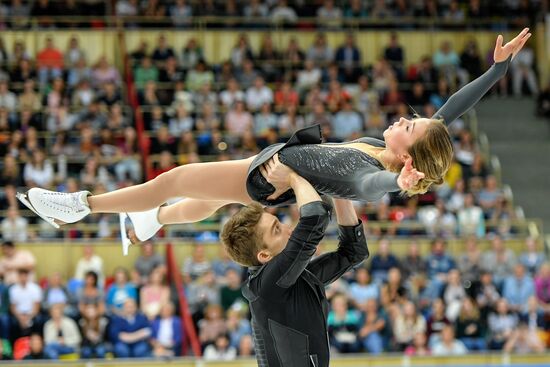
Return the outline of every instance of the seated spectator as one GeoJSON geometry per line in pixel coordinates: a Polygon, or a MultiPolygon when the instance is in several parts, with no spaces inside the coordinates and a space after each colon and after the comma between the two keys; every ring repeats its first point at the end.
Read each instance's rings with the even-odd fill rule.
{"type": "Polygon", "coordinates": [[[524,322],[528,325],[529,331],[536,334],[541,339],[546,342],[548,341],[548,335],[547,331],[549,324],[545,313],[543,309],[539,304],[538,300],[536,296],[531,296],[527,302],[526,308],[525,312],[520,313],[519,317],[520,321],[524,322]]]}
{"type": "Polygon", "coordinates": [[[201,111],[204,105],[209,105],[215,108],[218,106],[218,96],[216,92],[212,91],[212,84],[205,81],[198,90],[194,92],[193,100],[197,110],[201,111]]]}
{"type": "Polygon", "coordinates": [[[43,360],[47,358],[44,352],[44,343],[41,335],[39,332],[31,334],[29,344],[30,348],[30,352],[22,359],[27,360],[43,360]]]}
{"type": "Polygon", "coordinates": [[[535,54],[532,48],[528,44],[516,54],[511,63],[510,68],[511,68],[513,92],[516,97],[521,97],[524,80],[527,82],[527,85],[532,96],[536,96],[538,93],[538,88],[537,79],[534,68],[535,60],[535,54]]]}
{"type": "Polygon", "coordinates": [[[234,360],[237,355],[237,349],[229,344],[229,337],[225,334],[219,334],[216,338],[214,343],[209,345],[205,348],[203,358],[207,361],[225,361],[234,360]]]}
{"type": "Polygon", "coordinates": [[[474,197],[472,193],[467,193],[464,198],[464,207],[458,211],[457,215],[458,219],[458,229],[459,235],[463,236],[474,235],[481,239],[485,234],[485,223],[483,211],[480,207],[476,206],[474,202],[474,197]]]}
{"type": "Polygon", "coordinates": [[[470,350],[480,351],[486,349],[486,344],[485,337],[487,325],[485,320],[482,316],[475,302],[471,297],[466,297],[462,303],[460,313],[456,321],[456,334],[458,339],[462,341],[469,351],[470,350]]]}
{"type": "Polygon", "coordinates": [[[148,283],[144,284],[140,290],[140,310],[150,321],[155,319],[161,311],[162,305],[170,301],[170,288],[164,283],[165,273],[163,267],[156,267],[150,274],[148,283]]]}
{"type": "Polygon", "coordinates": [[[307,52],[307,59],[313,61],[314,65],[318,67],[325,67],[332,61],[334,56],[332,48],[328,44],[326,37],[326,35],[322,33],[318,33],[315,38],[314,42],[307,52]]]}
{"type": "Polygon", "coordinates": [[[398,267],[394,267],[389,269],[388,273],[387,280],[381,287],[380,292],[380,301],[382,305],[389,313],[393,310],[394,306],[400,304],[406,300],[407,292],[406,288],[404,286],[404,282],[402,277],[401,272],[398,267]]]}
{"type": "Polygon", "coordinates": [[[339,7],[335,7],[334,0],[324,0],[322,6],[317,9],[317,21],[324,27],[337,28],[341,25],[342,11],[339,7]]]}
{"type": "Polygon", "coordinates": [[[294,90],[291,81],[285,80],[281,85],[281,87],[275,92],[274,99],[275,104],[277,111],[283,111],[289,108],[291,106],[296,107],[300,104],[300,99],[298,93],[294,90]]]}
{"type": "Polygon", "coordinates": [[[2,219],[1,226],[2,238],[6,241],[15,241],[26,242],[29,234],[28,229],[28,223],[27,219],[21,216],[17,207],[11,205],[7,210],[6,218],[2,219]]]}
{"type": "Polygon", "coordinates": [[[180,318],[174,315],[174,305],[169,301],[168,301],[162,305],[160,312],[160,317],[153,321],[151,327],[152,333],[151,338],[151,342],[153,350],[153,355],[156,357],[171,357],[181,355],[181,344],[183,340],[182,331],[182,327],[180,318]]]}
{"type": "Polygon", "coordinates": [[[510,310],[514,312],[522,312],[526,311],[527,302],[529,298],[535,294],[534,280],[526,273],[525,268],[522,264],[516,264],[514,267],[513,274],[506,277],[503,284],[502,295],[507,302],[510,310]]]}
{"type": "Polygon", "coordinates": [[[120,75],[118,71],[114,66],[110,65],[105,56],[102,56],[97,63],[93,69],[92,73],[92,77],[91,82],[97,87],[105,83],[113,83],[120,88],[121,83],[121,79],[120,75]]]}
{"type": "Polygon", "coordinates": [[[428,345],[432,347],[440,340],[441,336],[441,332],[446,325],[450,325],[451,323],[446,315],[446,306],[444,300],[440,298],[438,298],[433,301],[431,309],[431,315],[427,319],[426,323],[427,325],[427,329],[428,345]]]}
{"type": "Polygon", "coordinates": [[[345,83],[356,83],[358,77],[361,70],[361,63],[362,61],[361,52],[358,48],[353,33],[347,33],[345,41],[336,51],[335,56],[335,61],[340,65],[340,72],[344,77],[345,83]]]}
{"type": "Polygon", "coordinates": [[[195,67],[195,66],[199,60],[204,59],[203,49],[202,48],[195,38],[190,38],[186,44],[182,51],[181,58],[181,64],[182,68],[186,71],[191,69],[195,67]]]}
{"type": "Polygon", "coordinates": [[[77,325],[74,320],[64,316],[64,304],[56,304],[51,306],[50,311],[51,319],[44,324],[44,345],[45,343],[44,353],[48,359],[57,360],[61,356],[74,353],[78,351],[82,338],[77,325]]]}
{"type": "Polygon", "coordinates": [[[278,123],[276,115],[272,113],[271,106],[269,103],[264,103],[261,107],[258,113],[256,113],[254,120],[254,135],[258,137],[262,137],[268,135],[270,131],[278,128],[278,123]]]}
{"type": "Polygon", "coordinates": [[[441,333],[441,339],[434,346],[432,350],[433,354],[437,356],[462,355],[466,355],[468,351],[462,341],[455,339],[455,334],[454,329],[452,325],[446,325],[443,329],[441,333]]]}
{"type": "Polygon", "coordinates": [[[295,23],[298,19],[298,17],[295,10],[287,4],[289,2],[286,0],[278,0],[276,6],[272,8],[271,12],[269,16],[273,23],[295,23]]]}
{"type": "Polygon", "coordinates": [[[252,60],[254,58],[249,42],[247,35],[243,33],[239,35],[239,36],[236,44],[231,51],[230,57],[232,64],[236,69],[240,69],[243,65],[244,60],[248,59],[252,60]]]}
{"type": "Polygon", "coordinates": [[[480,206],[483,210],[486,217],[491,217],[498,203],[503,195],[502,191],[498,187],[498,182],[495,176],[490,175],[486,177],[485,188],[481,190],[478,194],[478,201],[480,206]]]}
{"type": "Polygon", "coordinates": [[[226,131],[231,134],[236,135],[242,135],[246,131],[252,129],[253,125],[253,118],[251,114],[245,109],[245,105],[243,101],[236,101],[233,107],[226,114],[224,123],[226,131]]]}
{"type": "Polygon", "coordinates": [[[108,290],[106,298],[106,305],[109,313],[116,315],[120,315],[124,312],[123,308],[127,299],[131,299],[137,302],[138,294],[135,285],[129,283],[129,277],[126,269],[119,267],[114,271],[114,282],[108,290]]]}
{"type": "MultiPolygon", "coordinates": [[[[255,70],[253,60],[249,59],[244,60],[242,69],[236,73],[238,82],[242,88],[246,89],[253,86],[254,82],[259,76],[258,72],[255,70]]],[[[230,76],[233,77],[233,72],[230,76]]]]}
{"type": "Polygon", "coordinates": [[[314,60],[307,59],[304,64],[304,68],[298,72],[297,78],[296,85],[298,92],[303,93],[309,90],[320,83],[322,74],[321,69],[315,66],[314,60]]]}
{"type": "Polygon", "coordinates": [[[88,243],[83,246],[83,256],[78,260],[75,271],[74,279],[84,282],[86,274],[91,271],[95,273],[97,280],[98,284],[102,285],[104,281],[103,260],[99,255],[94,254],[94,245],[88,243]]]}
{"type": "MultiPolygon", "coordinates": [[[[138,95],[139,104],[142,106],[158,106],[162,103],[157,90],[157,85],[154,81],[150,80],[150,81],[146,82],[144,89],[138,95]]],[[[146,125],[147,130],[151,130],[151,127],[146,125]]],[[[144,113],[144,118],[148,117],[144,113]]]]}
{"type": "Polygon", "coordinates": [[[227,320],[226,321],[227,333],[230,338],[230,345],[235,348],[238,349],[241,343],[242,338],[248,335],[252,335],[252,330],[250,322],[244,315],[247,313],[245,309],[232,308],[227,311],[226,316],[227,320]]]}
{"type": "Polygon", "coordinates": [[[8,81],[4,79],[0,79],[0,108],[4,109],[9,113],[16,112],[18,101],[16,94],[12,92],[8,89],[8,81]]]}
{"type": "Polygon", "coordinates": [[[39,325],[40,321],[40,304],[43,298],[42,291],[38,285],[29,279],[29,271],[24,268],[18,268],[18,281],[9,288],[9,294],[10,310],[13,318],[12,323],[14,332],[11,336],[14,340],[23,335],[27,335],[39,325]]]}
{"type": "Polygon", "coordinates": [[[159,72],[157,68],[153,63],[151,58],[145,56],[141,61],[140,66],[136,68],[134,74],[134,78],[136,85],[139,89],[143,89],[147,81],[152,81],[157,82],[159,77],[159,72]]]}
{"type": "Polygon", "coordinates": [[[218,336],[227,333],[227,327],[223,318],[223,310],[221,306],[216,304],[211,304],[206,307],[204,314],[204,318],[199,321],[198,325],[199,333],[198,331],[199,340],[202,346],[205,347],[208,345],[215,343],[218,336]]]}
{"type": "Polygon", "coordinates": [[[214,81],[214,75],[212,71],[208,69],[208,67],[205,61],[201,59],[196,64],[194,69],[190,70],[187,74],[185,82],[188,89],[192,92],[198,91],[204,84],[208,84],[212,85],[214,81]]]}
{"type": "Polygon", "coordinates": [[[546,259],[544,252],[540,251],[537,251],[538,243],[537,239],[533,237],[528,237],[525,241],[525,250],[520,254],[519,261],[526,269],[531,276],[533,276],[537,273],[539,269],[546,259]]]}
{"type": "Polygon", "coordinates": [[[516,315],[510,312],[507,302],[503,297],[497,303],[496,308],[496,312],[489,314],[488,321],[488,329],[489,349],[494,350],[501,350],[508,340],[509,340],[518,324],[518,319],[516,315]]]}
{"type": "Polygon", "coordinates": [[[84,306],[81,319],[79,321],[79,325],[82,332],[81,358],[85,359],[96,358],[104,358],[106,353],[105,338],[108,321],[102,314],[96,305],[91,303],[84,306]]]}
{"type": "Polygon", "coordinates": [[[17,282],[19,278],[18,270],[23,269],[27,271],[28,276],[31,281],[34,279],[34,271],[36,263],[36,260],[33,254],[28,250],[18,249],[12,241],[8,240],[4,240],[2,244],[2,258],[0,258],[0,273],[3,274],[3,280],[5,284],[9,286],[17,282]]]}
{"type": "MultiPolygon", "coordinates": [[[[77,63],[70,68],[67,73],[67,85],[71,88],[75,88],[81,83],[85,82],[91,83],[93,78],[92,73],[92,69],[88,65],[85,59],[79,59],[77,63]]],[[[94,86],[98,86],[95,83],[94,81],[94,86]]]]}
{"type": "Polygon", "coordinates": [[[47,37],[45,47],[40,51],[38,53],[36,57],[37,66],[39,79],[41,87],[44,88],[50,80],[61,77],[64,64],[63,57],[63,53],[55,47],[52,37],[47,37]]]}
{"type": "Polygon", "coordinates": [[[247,108],[251,111],[255,111],[259,110],[262,105],[266,103],[270,104],[273,103],[273,93],[271,89],[265,85],[264,79],[261,77],[257,77],[254,82],[253,86],[247,89],[246,94],[246,98],[247,108]]]}
{"type": "Polygon", "coordinates": [[[379,296],[379,287],[377,283],[373,283],[369,273],[366,268],[366,267],[362,266],[357,268],[355,272],[355,282],[350,285],[348,293],[350,300],[355,308],[360,310],[364,310],[367,303],[370,299],[378,300],[379,296]]]}
{"type": "Polygon", "coordinates": [[[439,297],[447,281],[448,272],[456,267],[454,259],[446,253],[447,242],[441,238],[437,238],[431,241],[431,253],[425,261],[428,265],[427,274],[430,280],[430,286],[435,297],[439,297]]]}
{"type": "Polygon", "coordinates": [[[241,338],[241,341],[238,350],[238,355],[241,357],[250,357],[254,356],[254,348],[252,335],[246,335],[241,338]]]}
{"type": "Polygon", "coordinates": [[[415,305],[411,302],[407,302],[403,305],[403,309],[402,313],[397,314],[393,323],[393,333],[396,350],[404,351],[413,341],[414,336],[418,333],[426,333],[426,322],[422,315],[417,312],[415,305]]]}
{"type": "Polygon", "coordinates": [[[220,290],[221,286],[217,280],[213,271],[209,270],[204,273],[197,279],[188,285],[186,294],[189,304],[189,308],[194,320],[198,320],[202,318],[206,307],[210,304],[220,304],[220,290]]]}
{"type": "Polygon", "coordinates": [[[535,290],[537,299],[542,308],[547,312],[550,312],[550,263],[546,262],[547,263],[542,264],[538,272],[535,277],[535,290]]]}
{"type": "Polygon", "coordinates": [[[221,287],[220,292],[220,299],[222,308],[226,311],[232,307],[237,307],[244,302],[244,298],[242,294],[241,285],[241,273],[231,268],[226,270],[225,278],[227,283],[221,287]]]}
{"type": "Polygon", "coordinates": [[[64,55],[64,64],[65,68],[70,68],[74,66],[78,61],[82,59],[86,60],[86,54],[84,50],[80,47],[78,38],[76,36],[72,36],[69,41],[68,46],[67,44],[67,49],[64,55]]]}
{"type": "Polygon", "coordinates": [[[166,38],[162,33],[158,38],[157,47],[153,50],[152,59],[156,66],[161,69],[165,69],[165,64],[168,59],[175,56],[173,48],[167,45],[166,38]]]}
{"type": "Polygon", "coordinates": [[[503,348],[503,351],[507,353],[527,354],[532,353],[542,353],[545,351],[545,347],[541,341],[536,333],[529,330],[528,324],[524,322],[520,322],[516,329],[512,332],[506,343],[503,348]]]}
{"type": "Polygon", "coordinates": [[[482,254],[478,247],[477,238],[474,236],[469,236],[465,241],[465,251],[458,259],[457,264],[461,274],[464,282],[468,282],[472,283],[478,281],[480,277],[481,271],[481,256],[482,254]]]}
{"type": "Polygon", "coordinates": [[[32,152],[32,158],[25,164],[23,173],[26,186],[31,187],[43,187],[47,188],[52,185],[54,178],[54,171],[51,162],[46,157],[45,153],[41,149],[37,149],[32,152]]]}
{"type": "Polygon", "coordinates": [[[398,259],[391,251],[390,246],[391,244],[389,240],[384,238],[379,241],[377,253],[371,258],[370,269],[369,269],[373,280],[377,283],[380,284],[386,281],[388,277],[388,271],[392,268],[399,268],[400,264],[398,259]]]}
{"type": "Polygon", "coordinates": [[[242,276],[242,267],[238,264],[233,261],[229,256],[224,246],[220,246],[219,254],[216,258],[212,263],[212,269],[214,272],[217,282],[223,284],[227,282],[227,280],[225,277],[228,269],[233,269],[238,272],[240,277],[242,276]]]}
{"type": "Polygon", "coordinates": [[[331,301],[331,310],[329,313],[327,322],[328,332],[330,343],[339,353],[356,353],[360,351],[361,347],[361,341],[359,338],[358,333],[361,327],[360,312],[348,309],[348,298],[343,294],[336,294],[331,301]]]}
{"type": "Polygon", "coordinates": [[[475,291],[475,297],[476,301],[485,317],[489,311],[491,311],[495,308],[497,303],[500,298],[500,295],[495,284],[492,279],[492,275],[490,271],[482,271],[480,277],[480,283],[475,291]]]}
{"type": "Polygon", "coordinates": [[[503,285],[504,279],[508,276],[513,273],[513,268],[516,263],[516,257],[514,253],[510,248],[506,248],[504,241],[499,235],[495,235],[491,242],[492,249],[483,253],[481,262],[483,270],[492,273],[494,283],[495,283],[498,289],[503,285]]]}
{"type": "Polygon", "coordinates": [[[78,308],[81,314],[84,313],[87,306],[92,305],[96,307],[97,311],[100,315],[104,315],[106,310],[105,309],[105,297],[102,289],[99,285],[98,275],[93,271],[88,271],[84,277],[83,286],[79,289],[77,294],[78,308]]]}
{"type": "Polygon", "coordinates": [[[448,81],[449,83],[453,83],[458,75],[460,63],[460,59],[457,53],[452,49],[451,41],[445,41],[441,43],[440,48],[434,53],[433,58],[433,64],[438,70],[440,75],[444,76],[448,81]]]}
{"type": "Polygon", "coordinates": [[[408,356],[427,356],[431,354],[431,352],[427,345],[427,339],[425,333],[419,332],[414,335],[412,344],[405,349],[404,354],[408,356]]]}
{"type": "Polygon", "coordinates": [[[365,129],[361,115],[357,111],[353,110],[352,103],[348,100],[344,100],[342,105],[342,109],[336,113],[332,121],[333,129],[335,132],[335,136],[340,139],[346,140],[362,133],[365,129]]]}
{"type": "Polygon", "coordinates": [[[384,350],[384,340],[383,333],[387,323],[385,314],[382,308],[378,309],[378,303],[376,299],[372,298],[367,300],[363,309],[365,313],[364,318],[364,322],[358,334],[362,341],[363,348],[371,354],[381,354],[384,350]]]}
{"type": "Polygon", "coordinates": [[[224,107],[229,108],[234,105],[235,102],[240,101],[244,101],[245,97],[244,92],[240,88],[239,84],[235,78],[228,79],[227,88],[220,93],[220,97],[219,99],[221,103],[222,103],[224,107]]]}
{"type": "Polygon", "coordinates": [[[76,301],[63,282],[63,280],[60,273],[56,271],[49,277],[48,284],[44,292],[42,303],[42,309],[49,310],[54,304],[62,304],[64,307],[64,311],[66,316],[74,318],[78,317],[78,311],[75,305],[76,301]]]}
{"type": "Polygon", "coordinates": [[[412,240],[407,246],[407,252],[402,263],[402,269],[405,280],[406,279],[414,278],[418,276],[422,276],[426,274],[427,269],[427,265],[425,260],[421,255],[419,245],[416,240],[412,240]]]}
{"type": "Polygon", "coordinates": [[[258,65],[261,67],[262,75],[266,78],[267,82],[273,82],[279,79],[280,69],[281,55],[275,48],[272,37],[268,34],[266,34],[263,39],[257,59],[258,65]]]}
{"type": "Polygon", "coordinates": [[[122,310],[119,315],[113,317],[109,330],[110,340],[113,344],[114,348],[114,353],[117,358],[143,358],[149,356],[150,352],[150,348],[148,342],[151,334],[151,330],[147,318],[142,314],[138,312],[136,301],[128,297],[123,303],[122,310]]]}
{"type": "Polygon", "coordinates": [[[461,305],[466,297],[466,291],[462,282],[461,276],[459,270],[455,269],[451,269],[448,274],[448,281],[443,292],[443,298],[447,306],[446,311],[446,316],[451,322],[455,321],[460,311],[461,305]]]}
{"type": "Polygon", "coordinates": [[[150,240],[141,243],[140,248],[141,254],[136,260],[134,264],[134,269],[137,273],[140,280],[140,284],[145,284],[148,280],[153,270],[159,267],[164,265],[164,260],[162,256],[155,251],[155,247],[152,241],[150,240]]]}
{"type": "Polygon", "coordinates": [[[206,257],[205,246],[198,243],[193,244],[193,248],[191,256],[186,258],[183,263],[182,269],[182,273],[187,283],[198,278],[202,274],[211,269],[211,263],[206,257]]]}

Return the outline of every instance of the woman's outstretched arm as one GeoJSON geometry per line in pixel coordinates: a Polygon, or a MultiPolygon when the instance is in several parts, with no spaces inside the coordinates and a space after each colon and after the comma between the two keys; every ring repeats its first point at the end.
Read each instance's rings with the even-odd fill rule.
{"type": "Polygon", "coordinates": [[[449,125],[456,119],[465,113],[477,103],[497,81],[505,75],[510,61],[516,53],[520,50],[531,35],[527,27],[512,40],[503,46],[503,38],[500,34],[497,38],[494,54],[495,63],[481,76],[466,85],[450,97],[448,101],[438,110],[432,118],[437,119],[443,119],[445,124],[449,125]]]}

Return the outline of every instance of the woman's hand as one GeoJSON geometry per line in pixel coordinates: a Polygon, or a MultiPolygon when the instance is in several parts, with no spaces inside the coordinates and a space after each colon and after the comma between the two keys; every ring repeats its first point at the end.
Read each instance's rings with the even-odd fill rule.
{"type": "Polygon", "coordinates": [[[531,36],[531,33],[529,33],[529,28],[524,28],[516,37],[504,45],[503,44],[503,36],[501,35],[497,36],[496,45],[494,51],[494,62],[496,63],[506,61],[511,54],[513,58],[519,52],[526,42],[531,36]]]}
{"type": "Polygon", "coordinates": [[[295,173],[292,169],[280,162],[278,158],[278,154],[275,154],[270,160],[265,163],[259,168],[262,175],[269,183],[275,187],[275,192],[266,199],[273,200],[277,198],[282,194],[291,188],[290,185],[291,175],[295,173]]]}
{"type": "Polygon", "coordinates": [[[425,177],[424,173],[417,171],[412,165],[412,158],[408,158],[405,163],[404,167],[403,167],[399,176],[398,177],[397,182],[402,191],[406,191],[414,187],[421,179],[425,177]]]}

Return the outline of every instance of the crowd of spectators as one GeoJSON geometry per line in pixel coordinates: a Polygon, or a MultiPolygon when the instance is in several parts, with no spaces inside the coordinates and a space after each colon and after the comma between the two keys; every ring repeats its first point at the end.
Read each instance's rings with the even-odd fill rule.
{"type": "MultiPolygon", "coordinates": [[[[161,33],[153,48],[145,40],[130,52],[134,78],[145,129],[148,135],[152,166],[149,173],[153,177],[180,164],[248,157],[270,144],[284,141],[296,129],[316,123],[321,124],[325,140],[332,142],[351,140],[364,135],[380,137],[384,129],[401,116],[412,118],[416,112],[423,116],[432,116],[455,90],[480,74],[492,61],[492,49],[483,54],[473,39],[460,51],[449,41],[444,41],[433,55],[427,55],[416,61],[408,60],[397,33],[393,33],[380,58],[366,66],[353,34],[348,34],[341,45],[330,45],[325,34],[318,33],[309,49],[302,49],[295,38],[279,49],[269,34],[265,35],[259,50],[253,50],[245,33],[241,34],[224,63],[210,65],[198,40],[191,38],[181,50],[175,50],[161,33]]],[[[16,40],[12,52],[0,42],[4,62],[0,71],[0,154],[2,161],[0,180],[4,188],[1,200],[9,209],[1,225],[5,239],[50,238],[63,235],[75,237],[88,236],[78,231],[58,233],[40,220],[38,230],[27,232],[28,219],[21,216],[14,196],[15,188],[39,186],[65,191],[85,189],[98,193],[141,182],[145,177],[142,167],[139,140],[132,111],[127,105],[120,73],[105,56],[89,61],[77,36],[72,36],[64,53],[49,36],[33,60],[22,42],[16,40]]],[[[376,203],[358,204],[358,210],[365,219],[391,223],[374,234],[425,234],[449,237],[474,234],[480,238],[490,233],[512,236],[516,213],[486,161],[467,122],[459,119],[451,126],[455,144],[455,159],[443,185],[427,194],[408,199],[398,195],[388,195],[376,203]],[[403,230],[402,222],[421,223],[414,229],[403,230]]],[[[533,50],[528,46],[513,59],[510,87],[506,78],[492,90],[494,95],[506,96],[509,88],[519,97],[523,92],[538,93],[534,72],[533,50]]],[[[109,238],[113,233],[109,226],[113,216],[90,216],[86,221],[100,225],[94,237],[109,238]]]]}
{"type": "MultiPolygon", "coordinates": [[[[450,255],[444,238],[434,238],[428,255],[420,255],[418,243],[411,241],[404,256],[393,254],[390,239],[381,238],[370,259],[329,286],[326,290],[330,305],[327,323],[329,341],[334,354],[401,352],[407,355],[463,355],[472,351],[501,351],[509,353],[542,353],[550,346],[550,264],[538,241],[529,237],[518,255],[506,247],[506,239],[494,235],[487,250],[481,251],[476,236],[464,239],[465,252],[456,256],[450,255]]],[[[19,249],[11,242],[3,242],[0,263],[0,339],[2,359],[150,358],[164,358],[185,355],[182,342],[186,336],[182,325],[176,288],[167,283],[165,260],[156,251],[152,241],[141,244],[140,253],[132,268],[117,267],[112,274],[105,274],[101,257],[95,254],[93,245],[85,245],[73,275],[66,281],[58,270],[38,280],[35,274],[36,259],[29,251],[19,249]]],[[[221,247],[218,256],[213,259],[206,256],[205,245],[196,242],[189,257],[182,260],[181,273],[190,314],[205,360],[225,360],[255,355],[247,302],[240,291],[247,271],[230,260],[221,247]]],[[[316,257],[324,251],[321,243],[316,257]]]]}
{"type": "Polygon", "coordinates": [[[24,29],[34,26],[42,28],[97,27],[108,25],[105,16],[115,15],[120,19],[126,17],[125,26],[156,27],[189,27],[193,22],[193,17],[228,17],[224,21],[209,19],[207,23],[209,27],[222,27],[237,28],[241,26],[259,28],[268,26],[272,23],[290,26],[317,26],[323,28],[338,28],[344,26],[348,20],[356,27],[358,22],[371,22],[366,26],[375,27],[383,21],[385,27],[410,28],[418,24],[418,18],[429,19],[431,27],[436,21],[448,27],[469,24],[474,27],[513,26],[522,27],[533,22],[540,15],[544,14],[548,9],[547,0],[528,1],[448,0],[417,0],[413,1],[391,0],[325,0],[307,1],[269,0],[200,0],[160,0],[141,2],[136,0],[98,1],[53,0],[27,1],[7,2],[0,7],[0,27],[15,29],[24,29]],[[392,21],[396,17],[400,22],[392,21]],[[234,19],[240,17],[239,21],[234,19]]]}
{"type": "MultiPolygon", "coordinates": [[[[143,254],[132,269],[119,268],[112,274],[104,274],[101,260],[88,245],[71,279],[63,279],[60,273],[49,274],[46,280],[35,278],[33,254],[14,248],[12,241],[52,238],[62,235],[37,218],[23,216],[14,194],[18,188],[38,186],[70,192],[85,188],[97,194],[144,180],[134,116],[125,97],[125,84],[107,56],[91,61],[75,35],[63,52],[56,40],[48,37],[32,59],[21,41],[8,48],[0,38],[0,176],[2,208],[8,208],[1,224],[4,256],[0,259],[0,330],[2,358],[11,358],[22,351],[31,359],[56,359],[62,356],[168,357],[181,354],[181,327],[176,293],[166,282],[164,262],[149,243],[142,246],[143,254]]],[[[401,351],[411,355],[434,354],[461,354],[469,350],[542,351],[547,346],[550,308],[550,266],[533,238],[526,241],[524,252],[517,258],[504,244],[514,232],[515,211],[487,162],[467,121],[460,119],[452,125],[456,157],[443,185],[428,193],[412,198],[389,194],[376,203],[356,203],[363,221],[390,223],[368,234],[380,246],[367,263],[326,290],[332,303],[328,321],[330,344],[337,353],[401,351]],[[394,235],[428,235],[435,238],[428,258],[421,257],[417,244],[411,242],[405,259],[392,255],[390,239],[394,235]],[[446,253],[445,238],[464,237],[465,254],[455,259],[446,253]],[[492,249],[482,253],[476,241],[492,237],[492,249]]],[[[280,46],[267,34],[256,51],[243,33],[223,64],[210,64],[199,41],[191,38],[182,50],[174,49],[162,34],[151,49],[146,41],[130,53],[133,75],[149,141],[153,177],[182,163],[249,157],[267,145],[286,140],[294,130],[315,123],[321,124],[326,141],[338,142],[366,135],[378,137],[397,117],[431,116],[455,90],[483,72],[492,62],[492,50],[480,50],[473,39],[461,49],[446,40],[434,54],[410,61],[395,33],[373,65],[366,65],[352,33],[339,45],[330,45],[325,34],[319,32],[311,46],[303,50],[295,38],[280,46]]],[[[240,291],[243,270],[222,254],[214,262],[206,257],[204,245],[197,245],[181,266],[190,308],[205,358],[227,359],[254,354],[247,307],[240,291]]],[[[511,74],[490,92],[496,96],[537,94],[533,50],[528,47],[515,58],[511,74]]],[[[92,237],[113,237],[112,216],[89,216],[85,221],[99,225],[92,237]]],[[[336,9],[345,17],[345,6],[327,0],[318,10],[327,25],[337,24],[336,9]]],[[[251,2],[245,6],[277,11],[282,17],[301,12],[282,2],[251,2]]],[[[183,27],[198,8],[184,1],[177,1],[183,27]]],[[[297,209],[293,207],[276,213],[287,223],[297,221],[297,209]]],[[[161,2],[147,1],[146,14],[164,16],[161,2]]],[[[75,238],[91,235],[76,229],[63,234],[75,238]]],[[[118,2],[115,9],[131,9],[138,2],[118,2]]],[[[238,16],[241,4],[230,1],[223,4],[234,4],[238,16]]],[[[378,11],[388,3],[375,1],[378,11]]],[[[441,1],[451,9],[455,1],[441,1]]],[[[46,16],[41,24],[54,25],[46,16]]]]}

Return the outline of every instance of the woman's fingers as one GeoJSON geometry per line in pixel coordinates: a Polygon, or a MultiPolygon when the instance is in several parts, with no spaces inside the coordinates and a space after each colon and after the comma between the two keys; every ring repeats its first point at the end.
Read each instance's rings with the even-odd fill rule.
{"type": "Polygon", "coordinates": [[[503,36],[499,34],[497,38],[495,48],[497,48],[498,49],[503,47],[503,36]]]}

